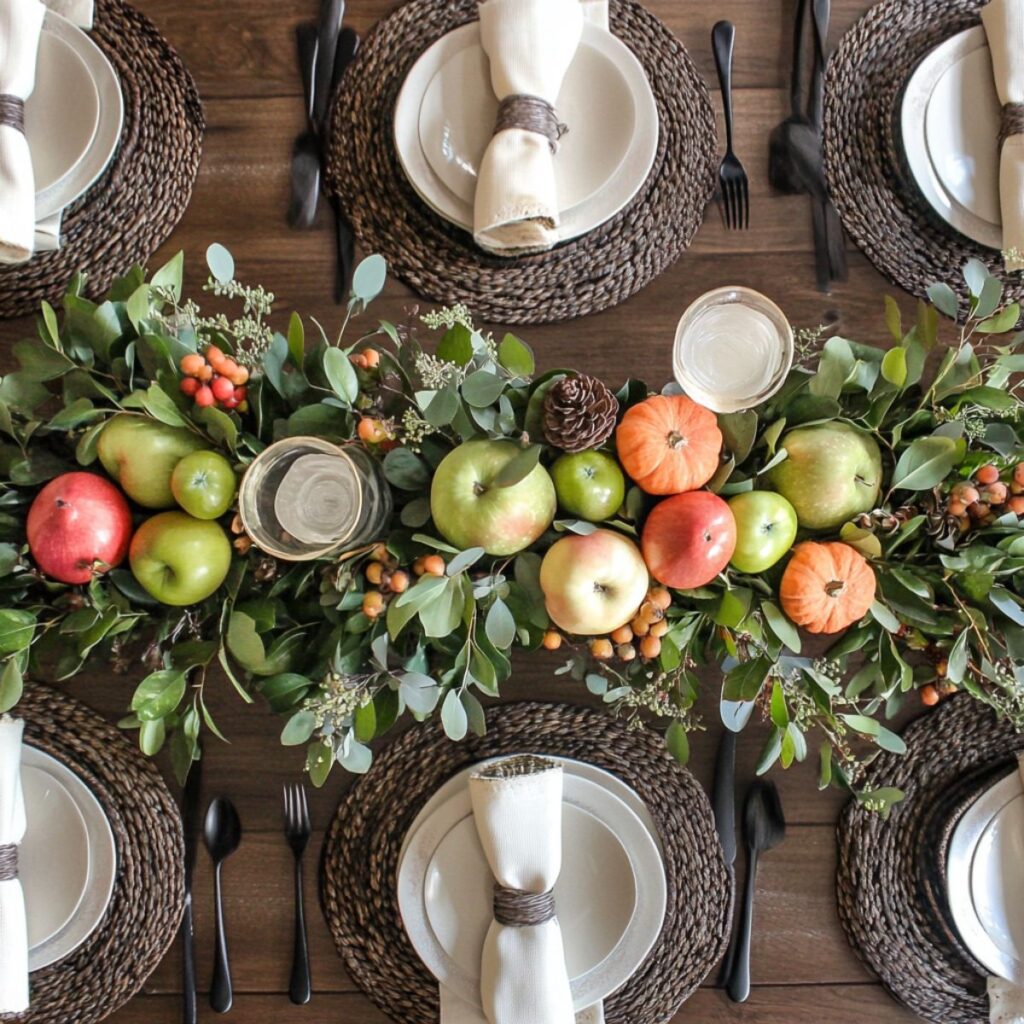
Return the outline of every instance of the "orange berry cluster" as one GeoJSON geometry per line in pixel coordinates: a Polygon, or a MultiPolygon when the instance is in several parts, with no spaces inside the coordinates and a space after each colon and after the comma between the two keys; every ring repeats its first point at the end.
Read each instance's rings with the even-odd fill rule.
{"type": "Polygon", "coordinates": [[[380,444],[394,439],[394,435],[385,422],[378,418],[370,416],[364,416],[360,419],[357,429],[358,437],[367,444],[380,444]]]}
{"type": "Polygon", "coordinates": [[[944,697],[957,692],[957,686],[945,679],[948,668],[948,662],[945,658],[936,663],[936,680],[919,688],[918,693],[922,704],[928,707],[935,706],[944,697]]]}
{"type": "MultiPolygon", "coordinates": [[[[377,619],[385,610],[391,596],[405,592],[411,584],[410,574],[399,567],[399,563],[382,543],[374,547],[364,570],[367,582],[374,588],[366,591],[363,598],[362,611],[369,619],[377,619]]],[[[445,560],[439,555],[435,554],[416,559],[411,570],[417,576],[429,575],[443,576],[446,570],[445,560]]]]}
{"type": "Polygon", "coordinates": [[[353,365],[365,370],[373,370],[379,367],[380,359],[380,355],[377,350],[370,348],[365,348],[359,352],[351,354],[349,358],[353,365]]]}
{"type": "MultiPolygon", "coordinates": [[[[672,601],[670,592],[661,586],[650,590],[644,601],[631,621],[615,630],[607,637],[593,637],[588,644],[591,657],[601,662],[615,658],[623,662],[633,662],[638,656],[645,661],[658,657],[661,651],[661,638],[669,631],[669,622],[664,616],[672,601]]],[[[562,634],[551,628],[545,634],[542,641],[544,648],[555,651],[561,647],[563,640],[562,634]]]]}
{"type": "Polygon", "coordinates": [[[960,520],[961,529],[965,532],[973,526],[986,526],[1007,511],[1019,516],[1024,515],[1024,463],[1018,463],[1005,481],[997,465],[989,464],[977,468],[971,479],[960,481],[951,488],[946,511],[960,520]]]}
{"type": "Polygon", "coordinates": [[[216,345],[209,345],[203,354],[191,353],[182,358],[179,365],[184,376],[180,383],[181,392],[193,398],[196,407],[205,408],[216,404],[225,409],[236,409],[240,412],[248,411],[246,384],[249,378],[249,370],[226,355],[216,345]]]}

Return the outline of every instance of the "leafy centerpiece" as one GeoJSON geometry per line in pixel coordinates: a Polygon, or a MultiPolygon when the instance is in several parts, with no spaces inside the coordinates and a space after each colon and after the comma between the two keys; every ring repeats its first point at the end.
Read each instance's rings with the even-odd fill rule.
{"type": "Polygon", "coordinates": [[[379,256],[360,264],[342,332],[336,338],[293,314],[283,334],[270,327],[273,295],[237,282],[228,252],[212,246],[207,292],[242,304],[240,316],[206,315],[182,293],[180,255],[148,279],[135,267],[97,304],[72,281],[61,316],[44,304],[37,335],[14,346],[18,367],[0,381],[0,542],[0,709],[16,702],[25,673],[70,679],[90,656],[105,655],[120,672],[145,664],[125,721],[148,754],[168,743],[181,776],[198,754],[202,725],[220,735],[204,700],[211,669],[219,667],[246,701],[263,700],[285,717],[282,742],[306,747],[306,767],[319,785],[335,764],[365,772],[371,743],[406,713],[421,719],[437,711],[453,740],[485,729],[484,698],[498,696],[515,647],[569,651],[564,671],[624,716],[663,719],[669,749],[685,761],[703,664],[723,665],[722,699],[734,726],[755,716],[769,727],[760,769],[817,757],[823,785],[839,781],[882,810],[900,794],[862,788],[864,749],[903,747],[884,722],[913,690],[926,705],[959,686],[1023,726],[1024,607],[1022,601],[1024,478],[1018,339],[975,347],[1015,328],[1020,313],[979,263],[966,266],[971,308],[959,311],[951,289],[937,285],[907,331],[893,301],[885,309],[893,343],[886,350],[832,336],[810,357],[818,336],[801,336],[805,356],[775,395],[755,409],[717,416],[669,386],[662,395],[631,379],[615,393],[594,377],[567,368],[535,376],[534,356],[523,340],[479,331],[461,306],[403,325],[379,322],[347,340],[386,278],[379,256]],[[290,439],[311,439],[303,478],[266,472],[275,536],[247,532],[245,494],[239,510],[238,479],[290,439]],[[358,518],[346,505],[364,500],[380,519],[365,538],[334,524],[358,518]],[[964,322],[956,343],[934,360],[940,312],[964,322]],[[809,633],[829,636],[813,658],[799,656],[809,633]],[[334,476],[341,460],[354,466],[342,487],[334,476]]]}

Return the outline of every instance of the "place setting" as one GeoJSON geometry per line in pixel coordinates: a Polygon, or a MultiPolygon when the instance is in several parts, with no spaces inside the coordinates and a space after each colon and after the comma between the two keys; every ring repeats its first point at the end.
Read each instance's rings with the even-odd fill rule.
{"type": "Polygon", "coordinates": [[[2,10],[4,45],[16,58],[5,62],[0,84],[5,101],[0,113],[0,141],[7,170],[0,213],[0,316],[13,317],[33,311],[41,299],[56,300],[75,271],[88,272],[92,289],[104,290],[129,261],[146,258],[172,230],[188,204],[199,161],[204,120],[193,80],[169,45],[140,12],[111,0],[53,0],[48,5],[7,0],[2,10]]]}
{"type": "Polygon", "coordinates": [[[709,95],[684,48],[653,16],[631,0],[593,0],[521,7],[501,2],[478,6],[425,1],[404,5],[377,25],[364,43],[335,96],[325,143],[325,187],[345,213],[365,249],[383,254],[396,274],[433,301],[469,301],[482,315],[512,323],[566,319],[617,304],[650,281],[688,248],[714,190],[715,125],[709,95]]]}

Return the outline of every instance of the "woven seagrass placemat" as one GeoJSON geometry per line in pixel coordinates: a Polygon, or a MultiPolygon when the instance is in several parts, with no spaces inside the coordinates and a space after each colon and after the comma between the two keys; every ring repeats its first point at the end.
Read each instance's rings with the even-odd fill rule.
{"type": "Polygon", "coordinates": [[[845,35],[831,61],[828,73],[824,130],[826,172],[831,193],[846,230],[875,266],[897,285],[922,298],[929,284],[946,281],[966,303],[967,293],[960,269],[971,256],[983,261],[996,276],[1007,277],[1008,295],[1024,298],[1024,282],[1019,275],[1005,275],[1000,254],[962,236],[937,216],[921,195],[902,162],[898,123],[903,89],[919,62],[942,41],[978,23],[984,0],[884,0],[875,6],[845,35]]]}
{"type": "Polygon", "coordinates": [[[365,251],[382,253],[395,274],[432,302],[466,302],[482,319],[505,323],[539,323],[573,318],[614,306],[644,287],[680,257],[693,239],[715,187],[716,124],[708,90],[686,51],[670,31],[635,0],[610,0],[611,28],[642,63],[656,99],[660,118],[659,145],[652,172],[638,194],[624,210],[590,233],[545,253],[508,259],[493,257],[477,247],[468,233],[446,222],[421,201],[406,179],[397,159],[393,137],[393,116],[398,94],[412,63],[438,38],[476,17],[477,0],[411,0],[380,22],[366,39],[334,98],[327,149],[326,188],[338,197],[365,251]]]}
{"type": "Polygon", "coordinates": [[[101,803],[113,830],[117,856],[116,882],[109,907],[99,926],[77,950],[52,966],[31,973],[31,1009],[13,1019],[30,1024],[92,1024],[109,1016],[139,990],[176,936],[183,909],[184,889],[181,821],[176,805],[154,764],[142,756],[125,735],[75,699],[48,687],[31,685],[12,713],[25,720],[25,743],[52,755],[79,776],[101,803]]]}
{"type": "Polygon", "coordinates": [[[946,849],[956,823],[978,794],[1007,772],[1024,739],[987,707],[966,694],[949,700],[905,729],[906,755],[882,754],[872,765],[869,782],[876,787],[896,786],[907,794],[885,819],[853,802],[842,815],[838,830],[839,858],[837,893],[839,916],[854,950],[896,999],[919,1015],[938,1024],[984,1024],[989,1020],[984,974],[960,944],[946,906],[944,887],[946,849]]]}
{"type": "Polygon", "coordinates": [[[396,883],[398,856],[406,830],[432,794],[452,775],[485,758],[516,753],[559,755],[593,764],[617,775],[643,798],[656,822],[664,848],[669,903],[662,932],[650,954],[628,983],[603,1003],[609,1024],[662,1024],[697,987],[724,951],[734,891],[724,864],[709,802],[695,778],[668,755],[661,737],[648,730],[631,730],[605,712],[557,704],[516,703],[488,709],[488,735],[453,744],[436,721],[414,727],[379,753],[371,771],[355,783],[340,804],[326,837],[321,868],[321,901],[335,944],[354,980],[374,1003],[401,1024],[437,1024],[439,987],[418,958],[404,932],[397,903],[396,883]]]}
{"type": "Polygon", "coordinates": [[[81,199],[65,210],[62,225],[62,247],[57,251],[37,254],[25,264],[0,267],[0,318],[34,313],[42,300],[57,301],[76,272],[88,274],[86,293],[93,296],[106,291],[114,278],[135,263],[144,263],[174,229],[188,205],[201,157],[204,117],[195,83],[175,51],[146,16],[119,0],[96,0],[94,28],[88,33],[114,67],[120,81],[125,108],[121,140],[110,166],[81,199]]]}

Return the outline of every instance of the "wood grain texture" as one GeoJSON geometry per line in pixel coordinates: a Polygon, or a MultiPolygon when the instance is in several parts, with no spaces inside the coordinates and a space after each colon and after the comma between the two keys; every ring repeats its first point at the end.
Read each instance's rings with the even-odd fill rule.
{"type": "MultiPolygon", "coordinates": [[[[850,250],[850,280],[826,297],[814,291],[809,207],[803,199],[773,195],[766,181],[768,132],[786,114],[793,0],[647,0],[647,6],[679,36],[712,86],[715,81],[709,42],[712,24],[721,17],[734,21],[738,30],[735,67],[737,147],[752,180],[751,231],[727,232],[712,207],[691,251],[644,291],[616,309],[574,323],[519,329],[535,348],[541,369],[578,364],[616,384],[633,374],[658,385],[670,376],[670,348],[676,322],[687,304],[707,289],[729,283],[750,285],[774,297],[798,327],[835,324],[845,335],[867,341],[884,341],[881,294],[893,290],[858,252],[850,250]]],[[[261,281],[277,294],[279,311],[300,310],[332,326],[342,313],[332,300],[333,244],[326,210],[312,232],[290,232],[284,221],[292,140],[303,124],[293,27],[316,14],[316,1],[246,0],[135,0],[176,46],[199,83],[209,124],[204,159],[190,209],[178,229],[150,262],[154,267],[181,248],[187,253],[189,287],[202,284],[203,250],[216,239],[234,252],[240,277],[261,281]]],[[[277,744],[281,723],[260,706],[245,707],[227,684],[209,686],[211,710],[232,743],[208,742],[203,801],[223,791],[236,799],[246,832],[241,848],[225,869],[227,911],[237,992],[234,1019],[250,1024],[308,1021],[379,1024],[385,1020],[348,980],[319,913],[312,869],[306,877],[314,988],[313,1005],[295,1009],[286,998],[292,927],[290,856],[281,834],[281,785],[297,776],[302,755],[277,744]]],[[[764,859],[759,884],[751,1002],[738,1009],[712,988],[702,989],[677,1016],[680,1022],[767,1024],[845,1024],[870,1020],[890,1024],[913,1019],[874,984],[853,955],[837,923],[833,902],[834,822],[843,801],[837,792],[818,793],[808,766],[777,775],[791,829],[786,843],[764,859]]],[[[163,1024],[180,1020],[180,966],[177,945],[139,996],[111,1019],[116,1024],[163,1024]]],[[[517,658],[507,697],[592,702],[578,687],[552,675],[557,657],[517,658]]],[[[73,684],[75,693],[113,719],[122,715],[137,677],[115,678],[101,668],[91,669],[73,684]]],[[[201,854],[195,882],[200,984],[208,984],[212,959],[211,880],[208,860],[201,854]]],[[[716,675],[709,671],[702,709],[709,728],[693,738],[693,770],[708,786],[718,737],[716,675]]],[[[313,867],[324,827],[346,783],[338,773],[324,790],[311,795],[316,836],[307,857],[313,867]]],[[[393,0],[349,0],[347,20],[363,34],[394,6],[393,0]]],[[[393,281],[373,313],[397,320],[416,298],[393,281]]],[[[739,739],[738,778],[750,779],[763,736],[753,727],[739,739]]],[[[0,323],[0,371],[10,367],[10,344],[34,329],[27,320],[0,323]]],[[[867,9],[867,0],[834,0],[833,39],[867,9]]],[[[202,1020],[217,1020],[201,999],[202,1020]]],[[[896,296],[908,313],[913,304],[907,296],[896,296]]]]}

